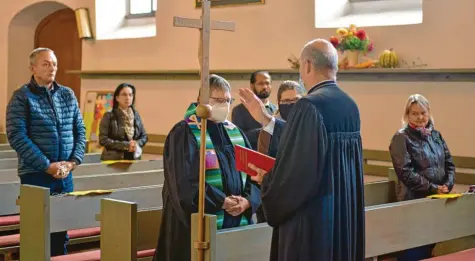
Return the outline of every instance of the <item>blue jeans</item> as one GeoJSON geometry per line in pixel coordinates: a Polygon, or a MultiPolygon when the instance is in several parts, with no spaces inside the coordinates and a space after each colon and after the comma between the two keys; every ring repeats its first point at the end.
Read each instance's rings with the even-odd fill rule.
{"type": "Polygon", "coordinates": [[[404,251],[398,255],[398,261],[417,261],[427,259],[432,257],[432,250],[434,249],[435,245],[436,244],[429,244],[431,245],[427,245],[414,248],[410,249],[404,251]]]}
{"type": "MultiPolygon", "coordinates": [[[[50,175],[46,173],[34,173],[22,175],[20,177],[21,184],[33,185],[38,186],[45,187],[50,189],[50,194],[52,195],[71,192],[74,190],[72,171],[67,178],[61,180],[55,179],[50,175]]],[[[67,247],[69,240],[69,238],[66,231],[64,232],[57,232],[51,234],[51,239],[50,243],[51,247],[51,256],[63,255],[67,254],[67,247]]]]}

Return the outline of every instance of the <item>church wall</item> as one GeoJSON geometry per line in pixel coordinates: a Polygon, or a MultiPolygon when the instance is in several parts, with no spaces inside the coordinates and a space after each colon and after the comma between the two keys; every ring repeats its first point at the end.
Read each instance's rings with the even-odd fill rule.
{"type": "Polygon", "coordinates": [[[40,21],[46,16],[59,9],[69,7],[73,9],[81,7],[94,8],[94,0],[67,0],[53,1],[31,0],[16,0],[14,1],[5,1],[2,4],[2,16],[0,16],[0,33],[3,37],[0,38],[0,57],[4,58],[0,60],[0,132],[5,131],[5,117],[6,107],[13,91],[21,85],[29,81],[30,75],[28,69],[28,55],[34,47],[34,40],[35,30],[40,21]]]}
{"type": "MultiPolygon", "coordinates": [[[[405,104],[409,95],[419,93],[427,97],[431,103],[437,129],[441,131],[451,150],[453,155],[475,157],[475,123],[470,116],[475,109],[475,104],[472,99],[475,95],[475,83],[467,82],[442,83],[438,82],[381,82],[377,81],[361,82],[342,81],[339,85],[353,97],[358,104],[360,111],[362,123],[361,127],[364,149],[387,150],[392,136],[400,127],[405,104]]],[[[178,81],[152,80],[100,80],[88,79],[83,81],[82,101],[85,101],[85,93],[89,90],[113,90],[121,82],[132,82],[137,88],[137,108],[140,112],[144,120],[146,129],[150,133],[167,134],[176,122],[182,119],[184,113],[190,101],[195,101],[199,86],[199,81],[185,80],[178,81]]],[[[232,95],[236,100],[234,105],[239,104],[238,88],[248,87],[248,80],[230,81],[232,88],[232,95]]],[[[271,97],[272,102],[276,103],[276,90],[281,81],[274,81],[273,86],[274,90],[271,97]]]]}
{"type": "MultiPolygon", "coordinates": [[[[210,68],[216,70],[289,69],[287,59],[290,54],[298,55],[303,45],[312,38],[327,38],[334,33],[334,29],[314,29],[314,0],[299,0],[297,5],[294,1],[269,1],[264,5],[256,5],[220,8],[213,8],[212,17],[216,20],[231,20],[236,22],[236,32],[212,32],[210,68]]],[[[403,107],[408,95],[417,92],[426,95],[432,103],[437,125],[442,132],[454,154],[462,156],[475,156],[475,124],[471,120],[455,120],[456,116],[468,119],[475,107],[471,97],[475,97],[475,83],[399,82],[345,82],[340,84],[353,96],[360,106],[364,144],[367,149],[387,150],[391,136],[399,128],[403,107]]],[[[411,63],[419,58],[431,68],[475,68],[475,51],[471,44],[475,39],[473,31],[475,0],[432,0],[424,2],[424,23],[420,25],[366,28],[368,33],[375,42],[375,55],[387,48],[395,48],[401,58],[411,63]]],[[[173,16],[199,17],[200,11],[193,6],[193,1],[159,1],[157,16],[157,37],[151,38],[116,40],[90,41],[83,44],[83,70],[185,70],[198,68],[197,52],[199,35],[196,29],[174,28],[172,24],[173,16]]],[[[176,121],[180,120],[189,101],[196,99],[198,81],[132,80],[83,79],[82,84],[82,101],[88,90],[113,89],[120,81],[133,82],[138,88],[138,108],[143,116],[147,129],[151,133],[166,134],[176,121]]],[[[0,34],[6,35],[11,18],[24,7],[40,0],[16,0],[4,5],[4,13],[10,15],[0,16],[0,34]]],[[[0,104],[7,104],[7,60],[0,60],[0,104]]],[[[62,0],[61,2],[73,8],[88,7],[94,24],[94,0],[62,0]]],[[[238,99],[237,88],[248,86],[247,81],[231,81],[233,88],[233,96],[238,99]]],[[[0,41],[0,55],[6,58],[8,41],[4,37],[0,41]]],[[[0,132],[3,128],[5,106],[0,106],[0,132]]],[[[274,89],[279,85],[275,81],[274,89]]]]}

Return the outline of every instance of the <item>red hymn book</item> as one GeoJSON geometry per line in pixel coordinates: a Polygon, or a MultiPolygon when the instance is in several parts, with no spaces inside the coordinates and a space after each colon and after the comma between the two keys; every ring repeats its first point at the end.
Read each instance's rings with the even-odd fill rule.
{"type": "Polygon", "coordinates": [[[248,165],[250,163],[259,168],[267,172],[271,171],[273,167],[276,159],[269,156],[253,150],[235,144],[235,150],[236,166],[237,170],[245,173],[251,176],[256,176],[257,172],[249,168],[248,165]]]}

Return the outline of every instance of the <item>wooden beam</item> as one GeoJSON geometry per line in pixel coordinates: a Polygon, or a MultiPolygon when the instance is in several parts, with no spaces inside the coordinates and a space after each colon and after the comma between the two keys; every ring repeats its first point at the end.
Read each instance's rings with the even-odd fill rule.
{"type": "MultiPolygon", "coordinates": [[[[454,68],[444,69],[419,69],[421,68],[407,69],[403,68],[397,69],[374,68],[374,69],[339,70],[337,78],[341,81],[374,81],[411,82],[471,82],[475,81],[475,69],[454,68]]],[[[198,70],[167,70],[143,70],[139,71],[135,70],[101,70],[79,71],[78,70],[66,71],[70,74],[80,74],[82,79],[143,79],[166,80],[200,80],[198,70]]],[[[211,71],[224,77],[228,80],[248,80],[254,69],[238,69],[228,70],[224,69],[211,71]]],[[[299,80],[299,74],[297,70],[281,68],[267,68],[271,75],[274,81],[287,80],[299,80]]]]}
{"type": "MultiPolygon", "coordinates": [[[[201,29],[202,27],[202,21],[203,20],[199,19],[180,17],[174,17],[174,20],[173,25],[176,27],[185,27],[190,28],[201,29]]],[[[234,31],[235,29],[235,25],[233,22],[223,21],[211,21],[210,25],[210,29],[213,30],[234,31]]]]}

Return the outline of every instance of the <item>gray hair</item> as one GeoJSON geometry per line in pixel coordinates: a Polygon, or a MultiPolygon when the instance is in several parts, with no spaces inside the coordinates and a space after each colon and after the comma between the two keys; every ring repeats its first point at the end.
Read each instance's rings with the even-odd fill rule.
{"type": "Polygon", "coordinates": [[[29,55],[29,64],[32,65],[36,64],[36,58],[39,53],[46,52],[52,52],[54,55],[54,53],[51,49],[43,47],[41,47],[34,49],[29,55]]]}
{"type": "Polygon", "coordinates": [[[323,51],[309,43],[303,50],[301,55],[301,59],[309,61],[313,66],[314,68],[319,69],[325,69],[336,72],[338,71],[338,56],[336,52],[332,51],[323,51]]]}
{"type": "Polygon", "coordinates": [[[419,94],[414,94],[410,96],[409,96],[408,100],[405,106],[404,115],[402,121],[403,126],[405,126],[408,124],[408,120],[411,106],[414,104],[416,104],[423,108],[425,108],[429,114],[429,123],[434,124],[434,120],[432,115],[429,101],[423,96],[419,94]]]}
{"type": "Polygon", "coordinates": [[[282,93],[288,90],[295,90],[297,93],[298,94],[303,96],[305,94],[305,90],[302,87],[298,82],[294,81],[287,80],[287,81],[282,82],[279,87],[277,93],[277,100],[280,101],[282,96],[282,93]]]}
{"type": "MultiPolygon", "coordinates": [[[[211,74],[209,78],[209,86],[210,96],[212,91],[216,91],[231,92],[231,87],[228,81],[224,78],[220,76],[215,74],[211,74]]],[[[201,94],[201,89],[200,87],[198,98],[198,101],[201,94]]]]}

